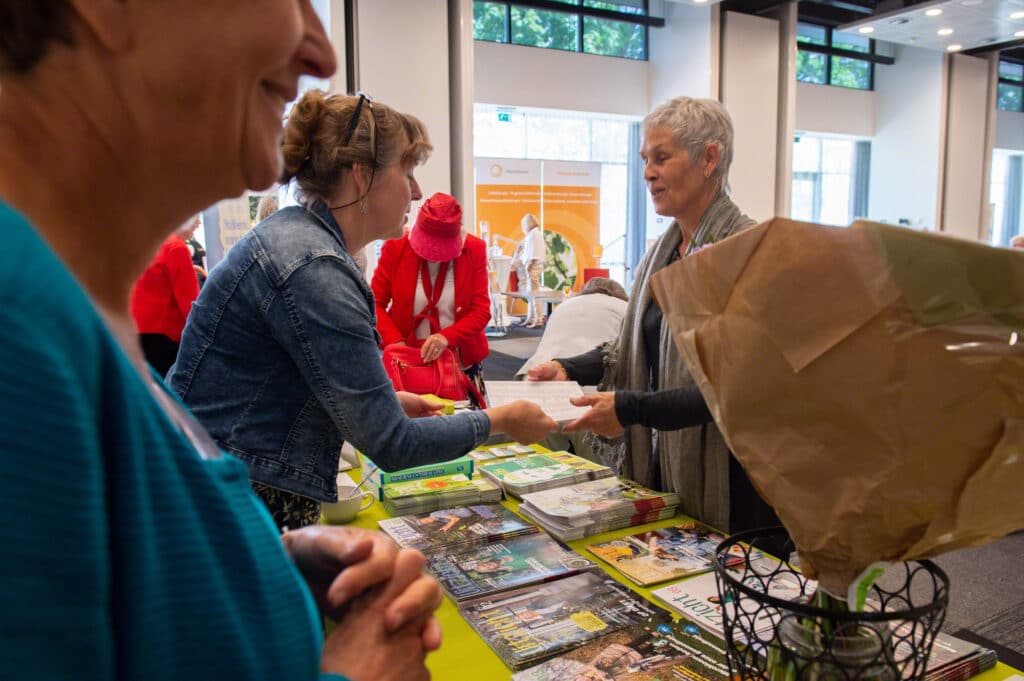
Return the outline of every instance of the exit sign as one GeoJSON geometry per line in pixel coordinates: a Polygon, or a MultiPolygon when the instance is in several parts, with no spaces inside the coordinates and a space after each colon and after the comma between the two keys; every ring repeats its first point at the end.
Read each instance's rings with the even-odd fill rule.
{"type": "Polygon", "coordinates": [[[499,122],[510,122],[510,113],[504,112],[500,112],[497,114],[499,122]]]}

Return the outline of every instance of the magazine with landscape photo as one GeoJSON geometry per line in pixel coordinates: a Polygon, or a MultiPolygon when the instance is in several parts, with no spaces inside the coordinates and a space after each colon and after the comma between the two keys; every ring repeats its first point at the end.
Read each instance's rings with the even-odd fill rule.
{"type": "MultiPolygon", "coordinates": [[[[700,523],[688,522],[678,525],[649,531],[586,547],[590,552],[611,565],[631,580],[641,585],[649,585],[685,576],[713,570],[716,548],[725,539],[723,535],[700,523]]],[[[744,559],[742,547],[736,546],[732,564],[740,564],[744,559]]]]}
{"type": "Polygon", "coordinates": [[[436,550],[440,548],[485,543],[536,532],[538,528],[498,503],[444,509],[377,521],[379,527],[402,547],[427,551],[436,550]]]}
{"type": "Polygon", "coordinates": [[[571,649],[597,637],[631,625],[669,621],[671,615],[600,572],[585,572],[551,582],[532,585],[465,602],[460,605],[460,613],[510,668],[517,669],[571,649]]]}
{"type": "Polygon", "coordinates": [[[440,582],[443,588],[457,601],[498,592],[532,583],[544,582],[598,567],[594,563],[544,534],[531,534],[511,539],[477,546],[464,547],[428,557],[428,568],[440,582]]]}

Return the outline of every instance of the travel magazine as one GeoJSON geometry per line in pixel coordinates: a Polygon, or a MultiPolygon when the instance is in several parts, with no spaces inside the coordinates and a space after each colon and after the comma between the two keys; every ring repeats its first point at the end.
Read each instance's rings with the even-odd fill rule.
{"type": "Polygon", "coordinates": [[[600,572],[585,572],[554,581],[515,589],[492,596],[469,600],[459,605],[461,614],[511,669],[518,669],[567,651],[597,637],[631,625],[669,621],[671,615],[600,572]]]}

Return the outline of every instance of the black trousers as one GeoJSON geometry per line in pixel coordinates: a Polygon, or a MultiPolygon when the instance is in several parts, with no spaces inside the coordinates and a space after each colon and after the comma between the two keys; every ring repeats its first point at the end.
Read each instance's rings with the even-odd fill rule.
{"type": "Polygon", "coordinates": [[[165,376],[176,360],[179,344],[168,337],[161,334],[140,334],[140,341],[144,355],[147,361],[161,376],[165,376]]]}

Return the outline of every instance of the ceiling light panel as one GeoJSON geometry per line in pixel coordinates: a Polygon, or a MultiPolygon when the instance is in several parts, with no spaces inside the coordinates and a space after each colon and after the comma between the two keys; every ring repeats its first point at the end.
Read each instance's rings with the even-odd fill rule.
{"type": "Polygon", "coordinates": [[[921,3],[888,12],[878,14],[838,27],[839,31],[864,34],[864,28],[871,28],[870,37],[878,40],[943,51],[959,51],[949,49],[951,45],[959,45],[958,49],[967,50],[977,47],[1018,40],[1024,30],[1024,0],[940,0],[921,3]]]}

